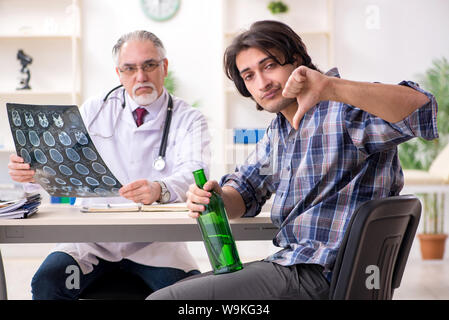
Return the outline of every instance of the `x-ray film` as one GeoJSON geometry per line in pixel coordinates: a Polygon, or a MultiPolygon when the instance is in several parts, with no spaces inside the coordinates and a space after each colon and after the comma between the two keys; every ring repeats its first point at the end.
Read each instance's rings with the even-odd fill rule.
{"type": "Polygon", "coordinates": [[[110,171],[98,153],[85,127],[77,106],[65,106],[17,104],[7,103],[7,109],[10,126],[17,153],[36,171],[35,177],[36,183],[40,184],[50,195],[64,197],[107,197],[118,196],[118,190],[123,186],[110,171]]]}

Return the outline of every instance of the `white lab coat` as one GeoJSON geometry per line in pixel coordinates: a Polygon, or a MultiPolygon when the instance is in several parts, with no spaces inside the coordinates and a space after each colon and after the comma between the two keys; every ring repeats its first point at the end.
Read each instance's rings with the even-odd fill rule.
{"type": "MultiPolygon", "coordinates": [[[[186,200],[187,187],[194,182],[192,172],[200,167],[208,170],[210,155],[210,139],[205,118],[200,112],[178,98],[173,97],[173,112],[166,153],[166,167],[161,171],[154,170],[153,162],[158,155],[167,111],[168,93],[164,90],[163,94],[147,108],[148,112],[141,127],[136,126],[132,111],[139,106],[126,94],[126,107],[122,109],[123,89],[118,89],[111,94],[103,105],[104,95],[87,100],[81,107],[80,112],[90,136],[103,160],[118,180],[124,185],[139,179],[158,180],[165,182],[171,194],[171,201],[182,202],[186,200]]],[[[185,243],[177,242],[154,242],[150,243],[66,243],[57,245],[54,251],[62,251],[68,253],[79,263],[84,274],[92,271],[92,266],[98,263],[98,257],[108,261],[119,261],[125,258],[144,265],[178,268],[187,272],[198,268],[185,243]]],[[[78,198],[76,204],[85,205],[91,203],[121,203],[129,201],[121,197],[113,198],[78,198]]]]}

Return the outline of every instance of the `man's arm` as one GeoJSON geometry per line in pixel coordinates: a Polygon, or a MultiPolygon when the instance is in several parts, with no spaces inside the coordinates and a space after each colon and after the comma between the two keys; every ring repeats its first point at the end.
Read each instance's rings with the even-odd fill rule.
{"type": "Polygon", "coordinates": [[[225,186],[221,189],[223,190],[222,195],[223,200],[227,213],[229,219],[233,219],[242,217],[246,210],[246,207],[242,197],[238,191],[232,187],[228,186],[225,186]]]}
{"type": "Polygon", "coordinates": [[[283,94],[285,97],[296,98],[298,102],[298,110],[293,118],[290,120],[294,128],[297,129],[300,121],[306,112],[321,101],[328,100],[342,102],[356,107],[370,113],[391,123],[395,123],[404,119],[420,107],[426,104],[429,100],[426,95],[411,88],[400,85],[393,85],[351,81],[327,76],[301,65],[300,67],[294,70],[287,82],[283,94]]]}
{"type": "Polygon", "coordinates": [[[376,83],[358,82],[335,78],[330,78],[327,96],[328,100],[342,102],[356,107],[370,113],[391,123],[394,123],[402,120],[429,101],[426,95],[409,87],[398,85],[393,85],[376,83]]]}

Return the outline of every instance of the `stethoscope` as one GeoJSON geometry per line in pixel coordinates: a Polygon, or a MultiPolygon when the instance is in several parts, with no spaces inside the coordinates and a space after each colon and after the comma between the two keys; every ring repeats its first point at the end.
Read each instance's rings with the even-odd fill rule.
{"type": "MultiPolygon", "coordinates": [[[[154,160],[153,164],[153,168],[158,171],[162,171],[166,165],[165,157],[167,145],[169,130],[171,122],[173,106],[173,101],[171,96],[169,93],[169,99],[168,103],[166,119],[165,120],[163,133],[162,140],[160,145],[158,157],[154,160]]],[[[106,95],[103,100],[103,105],[105,104],[111,93],[118,89],[124,85],[119,85],[109,91],[106,95]]],[[[123,99],[121,104],[123,112],[126,105],[125,90],[123,90],[123,99]]]]}

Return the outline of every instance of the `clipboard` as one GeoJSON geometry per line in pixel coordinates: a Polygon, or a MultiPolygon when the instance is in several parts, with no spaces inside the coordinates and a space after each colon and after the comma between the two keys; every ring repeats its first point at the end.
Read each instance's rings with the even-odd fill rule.
{"type": "Polygon", "coordinates": [[[93,204],[88,206],[84,206],[80,208],[80,212],[91,213],[98,213],[107,212],[105,213],[114,212],[189,212],[186,203],[178,203],[160,204],[156,204],[146,205],[139,203],[123,203],[121,204],[93,204]]]}

